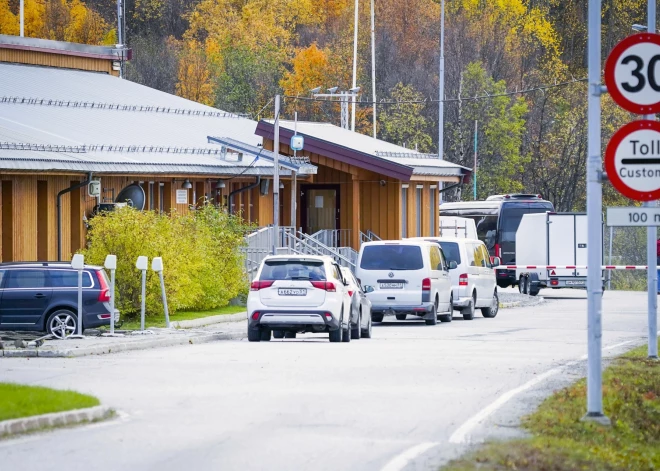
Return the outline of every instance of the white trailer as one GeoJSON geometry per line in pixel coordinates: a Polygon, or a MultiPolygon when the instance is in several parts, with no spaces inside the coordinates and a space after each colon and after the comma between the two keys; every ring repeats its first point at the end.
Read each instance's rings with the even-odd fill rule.
{"type": "Polygon", "coordinates": [[[524,214],[516,234],[516,275],[520,292],[536,296],[541,288],[586,288],[587,272],[587,215],[583,213],[547,213],[524,214]],[[547,265],[576,268],[558,268],[546,269],[547,265]]]}

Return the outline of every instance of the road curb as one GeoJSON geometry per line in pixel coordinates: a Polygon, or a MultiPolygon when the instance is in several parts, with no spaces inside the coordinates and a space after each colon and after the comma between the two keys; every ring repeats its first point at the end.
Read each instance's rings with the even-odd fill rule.
{"type": "Polygon", "coordinates": [[[52,413],[4,421],[0,421],[0,438],[4,438],[37,430],[51,428],[66,426],[83,423],[92,422],[105,419],[109,417],[114,413],[110,407],[101,405],[89,408],[79,409],[64,412],[52,413]]]}
{"type": "Polygon", "coordinates": [[[526,301],[517,301],[502,303],[502,301],[499,305],[500,308],[506,308],[529,307],[533,307],[538,305],[544,302],[546,299],[541,296],[534,298],[537,301],[531,304],[527,304],[526,301]]]}
{"type": "Polygon", "coordinates": [[[79,357],[91,355],[98,355],[149,349],[153,348],[177,346],[189,344],[198,344],[221,340],[238,340],[246,338],[247,334],[243,331],[234,332],[216,333],[202,335],[167,337],[146,339],[142,341],[126,342],[69,349],[53,350],[36,349],[14,350],[0,350],[0,356],[11,357],[39,357],[50,358],[79,357]]]}
{"type": "Polygon", "coordinates": [[[181,329],[196,328],[211,325],[230,322],[238,322],[247,319],[247,311],[238,313],[212,316],[203,318],[171,322],[171,327],[181,329]]]}

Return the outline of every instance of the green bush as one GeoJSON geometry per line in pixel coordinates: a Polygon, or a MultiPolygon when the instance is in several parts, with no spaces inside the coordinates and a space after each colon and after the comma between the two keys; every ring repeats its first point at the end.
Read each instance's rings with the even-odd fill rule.
{"type": "MultiPolygon", "coordinates": [[[[134,267],[137,257],[143,255],[149,257],[150,262],[155,257],[162,257],[168,305],[171,312],[182,310],[208,310],[226,305],[230,299],[246,292],[247,288],[243,256],[240,250],[247,227],[238,216],[230,215],[211,204],[205,204],[200,208],[185,215],[180,213],[162,214],[152,211],[139,211],[126,207],[94,217],[90,222],[87,248],[82,251],[88,264],[102,265],[108,253],[117,255],[116,283],[117,287],[117,307],[125,316],[140,312],[141,273],[134,267]]],[[[158,274],[148,269],[147,276],[146,314],[151,316],[162,315],[163,311],[158,274]]]]}

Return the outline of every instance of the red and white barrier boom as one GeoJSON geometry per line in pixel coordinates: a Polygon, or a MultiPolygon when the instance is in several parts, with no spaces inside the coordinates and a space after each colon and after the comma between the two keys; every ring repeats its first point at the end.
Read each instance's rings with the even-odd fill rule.
{"type": "MultiPolygon", "coordinates": [[[[577,270],[582,270],[587,269],[587,266],[572,266],[568,265],[564,266],[548,265],[501,265],[493,268],[501,270],[508,269],[508,270],[519,269],[525,269],[540,270],[545,269],[549,270],[553,269],[554,270],[558,269],[562,270],[566,269],[577,270]]],[[[603,270],[648,270],[647,266],[609,265],[604,265],[600,267],[603,270]]]]}

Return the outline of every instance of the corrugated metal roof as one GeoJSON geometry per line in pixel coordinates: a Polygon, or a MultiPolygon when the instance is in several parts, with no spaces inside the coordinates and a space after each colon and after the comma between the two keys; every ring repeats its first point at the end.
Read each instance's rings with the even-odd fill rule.
{"type": "MultiPolygon", "coordinates": [[[[429,158],[429,154],[422,154],[410,149],[346,129],[327,123],[303,122],[298,121],[296,129],[298,133],[320,139],[403,165],[413,167],[413,175],[440,176],[459,176],[465,174],[469,169],[444,160],[429,158]]],[[[294,130],[295,122],[280,120],[280,127],[290,130],[294,130]]]]}
{"type": "MultiPolygon", "coordinates": [[[[241,117],[201,117],[184,115],[59,106],[14,104],[2,103],[0,107],[0,142],[79,146],[84,145],[106,145],[184,147],[218,150],[218,145],[208,142],[207,135],[226,135],[252,146],[261,144],[262,138],[254,134],[257,122],[241,117]]],[[[221,156],[159,152],[114,152],[100,151],[77,153],[0,149],[0,168],[15,170],[65,170],[123,173],[182,173],[266,175],[272,175],[272,164],[261,158],[255,164],[252,155],[239,162],[230,153],[224,161],[221,156]]],[[[0,63],[0,96],[11,96],[133,105],[144,105],[206,111],[219,111],[210,107],[102,73],[12,64],[0,63]]]]}

